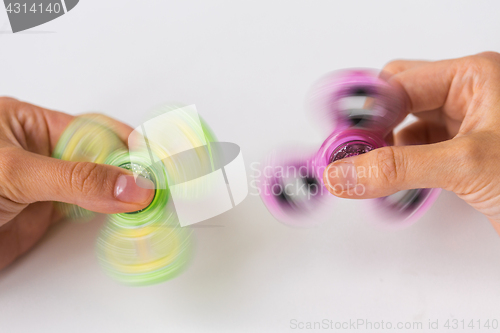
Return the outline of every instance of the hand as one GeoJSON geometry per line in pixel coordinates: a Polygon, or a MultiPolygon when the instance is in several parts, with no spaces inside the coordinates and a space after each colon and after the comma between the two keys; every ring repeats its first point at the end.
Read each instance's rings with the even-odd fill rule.
{"type": "MultiPolygon", "coordinates": [[[[147,206],[154,194],[154,190],[141,188],[136,185],[133,176],[126,170],[113,166],[82,162],[71,162],[55,159],[50,157],[59,137],[67,126],[75,117],[62,113],[45,109],[9,98],[0,98],[0,269],[4,268],[16,258],[34,246],[51,225],[63,217],[56,211],[53,201],[59,201],[78,205],[86,209],[102,213],[113,213],[137,211],[147,206]]],[[[111,124],[124,143],[133,128],[104,116],[100,116],[111,124]]]]}
{"type": "Polygon", "coordinates": [[[368,177],[358,177],[356,186],[363,186],[366,192],[361,196],[357,196],[351,191],[330,191],[336,195],[346,198],[372,198],[390,195],[401,190],[417,188],[442,188],[453,192],[487,217],[500,235],[500,57],[500,53],[488,52],[476,55],[457,59],[432,62],[399,60],[390,63],[383,69],[393,75],[388,80],[403,87],[409,98],[409,111],[418,117],[418,121],[401,130],[395,137],[395,146],[380,148],[366,154],[334,162],[324,172],[325,183],[329,183],[337,189],[347,181],[334,176],[342,176],[342,172],[337,172],[333,169],[341,165],[346,168],[350,166],[356,169],[374,167],[379,171],[368,177]]]}

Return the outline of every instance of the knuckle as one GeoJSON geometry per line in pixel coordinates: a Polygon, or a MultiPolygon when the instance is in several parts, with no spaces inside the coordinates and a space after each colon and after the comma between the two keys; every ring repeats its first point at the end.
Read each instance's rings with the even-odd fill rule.
{"type": "Polygon", "coordinates": [[[376,154],[376,160],[378,161],[379,175],[382,181],[389,183],[395,183],[400,181],[404,178],[404,174],[402,166],[404,161],[401,154],[396,154],[396,153],[393,147],[389,146],[375,150],[376,154]]]}
{"type": "Polygon", "coordinates": [[[467,72],[473,75],[476,75],[481,72],[481,67],[479,63],[478,58],[477,56],[467,56],[469,57],[462,58],[457,61],[457,71],[460,76],[466,76],[467,72]]]}
{"type": "Polygon", "coordinates": [[[2,105],[8,103],[17,102],[19,101],[11,97],[5,96],[0,96],[0,104],[2,105]]]}
{"type": "Polygon", "coordinates": [[[492,73],[498,72],[500,69],[500,62],[497,53],[494,57],[490,55],[482,53],[478,55],[470,56],[463,58],[458,62],[459,70],[465,77],[467,73],[473,75],[486,74],[490,75],[492,73]]]}
{"type": "Polygon", "coordinates": [[[483,57],[478,57],[478,63],[483,72],[490,73],[493,71],[498,71],[499,67],[499,62],[494,59],[487,57],[481,56],[483,57]]]}
{"type": "Polygon", "coordinates": [[[73,192],[84,194],[92,194],[96,193],[102,189],[105,183],[106,179],[106,173],[103,169],[99,168],[98,164],[87,162],[75,162],[69,170],[69,183],[73,192]]]}
{"type": "Polygon", "coordinates": [[[15,107],[19,101],[13,98],[5,96],[0,96],[0,112],[3,113],[7,113],[7,112],[15,107]]]}
{"type": "Polygon", "coordinates": [[[500,62],[500,53],[492,51],[486,51],[481,53],[480,53],[476,56],[482,56],[480,57],[488,58],[496,62],[496,63],[500,62]]]}

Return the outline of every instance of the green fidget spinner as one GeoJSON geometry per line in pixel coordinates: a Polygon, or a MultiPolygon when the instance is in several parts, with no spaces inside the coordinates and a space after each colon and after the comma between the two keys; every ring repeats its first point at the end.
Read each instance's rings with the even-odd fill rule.
{"type": "MultiPolygon", "coordinates": [[[[155,195],[150,205],[140,211],[108,215],[107,221],[97,240],[97,253],[100,264],[111,277],[125,284],[132,285],[147,285],[162,282],[175,277],[184,270],[191,256],[191,229],[180,226],[170,195],[167,179],[167,174],[174,174],[180,167],[170,165],[166,162],[151,163],[153,153],[160,162],[168,156],[168,152],[162,151],[161,147],[154,147],[152,151],[139,151],[129,152],[126,146],[107,124],[97,118],[79,117],[70,124],[61,136],[53,153],[53,157],[70,161],[82,161],[109,164],[129,170],[152,181],[155,186],[155,195]]],[[[202,133],[190,129],[190,123],[181,123],[183,132],[194,142],[200,139],[215,143],[215,137],[204,121],[200,118],[202,133]],[[201,134],[205,138],[198,138],[201,134]]],[[[94,213],[74,205],[58,202],[59,209],[68,217],[75,219],[90,219],[94,213]]]]}

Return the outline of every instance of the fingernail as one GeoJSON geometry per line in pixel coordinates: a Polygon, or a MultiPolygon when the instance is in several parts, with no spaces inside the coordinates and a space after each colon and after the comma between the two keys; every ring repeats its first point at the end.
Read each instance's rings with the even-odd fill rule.
{"type": "Polygon", "coordinates": [[[334,191],[338,193],[355,187],[357,183],[357,175],[356,168],[353,163],[347,162],[339,162],[341,163],[330,164],[326,169],[324,175],[325,181],[330,188],[334,191]]]}
{"type": "Polygon", "coordinates": [[[117,180],[115,186],[114,194],[115,198],[123,202],[130,203],[143,203],[151,199],[153,195],[154,191],[154,184],[149,180],[143,177],[137,176],[137,184],[133,175],[120,175],[117,180]]]}

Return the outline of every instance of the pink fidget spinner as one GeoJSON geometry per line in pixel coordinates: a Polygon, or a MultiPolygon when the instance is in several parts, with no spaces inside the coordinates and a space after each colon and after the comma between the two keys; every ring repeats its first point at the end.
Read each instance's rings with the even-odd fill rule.
{"type": "MultiPolygon", "coordinates": [[[[330,163],[340,159],[365,153],[388,145],[384,139],[406,116],[405,95],[401,88],[392,85],[376,73],[366,70],[349,70],[327,76],[314,87],[311,96],[314,112],[321,117],[321,123],[327,124],[331,133],[315,154],[305,154],[298,152],[296,148],[274,152],[268,157],[261,171],[260,192],[262,199],[269,210],[277,219],[284,223],[299,226],[306,226],[315,223],[320,215],[331,215],[331,203],[335,197],[328,192],[323,181],[323,172],[330,163]]],[[[414,222],[427,211],[440,193],[440,189],[414,189],[399,192],[383,198],[362,200],[370,211],[370,218],[376,222],[392,226],[405,226],[414,222]]]]}

